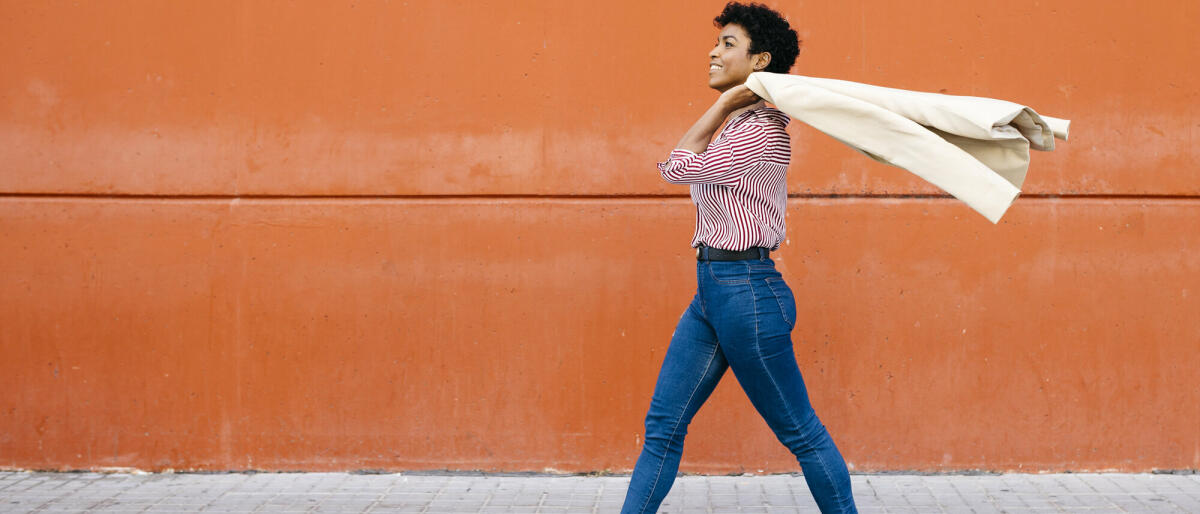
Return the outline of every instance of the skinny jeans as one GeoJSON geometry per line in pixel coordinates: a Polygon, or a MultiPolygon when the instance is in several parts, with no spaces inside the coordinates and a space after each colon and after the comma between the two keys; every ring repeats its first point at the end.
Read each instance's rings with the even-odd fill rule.
{"type": "Polygon", "coordinates": [[[733,261],[697,261],[697,292],[679,321],[664,359],[645,420],[645,443],[634,468],[621,513],[656,512],[675,480],[689,423],[716,386],[727,368],[731,368],[740,386],[781,443],[796,456],[809,489],[822,513],[857,513],[846,463],[811,405],[795,356],[790,335],[798,316],[794,296],[769,256],[756,259],[733,261]]]}

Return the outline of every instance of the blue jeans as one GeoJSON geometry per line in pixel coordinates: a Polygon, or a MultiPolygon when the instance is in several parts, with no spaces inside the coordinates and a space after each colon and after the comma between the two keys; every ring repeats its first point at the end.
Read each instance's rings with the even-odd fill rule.
{"type": "Polygon", "coordinates": [[[621,513],[655,512],[671,487],[676,477],[687,427],[702,404],[707,400],[727,368],[731,368],[738,382],[778,439],[796,456],[811,492],[822,513],[857,513],[852,494],[850,478],[843,457],[812,408],[795,357],[790,335],[798,315],[793,294],[770,258],[734,261],[697,261],[697,293],[679,321],[666,354],[645,421],[645,443],[634,469],[621,513]]]}

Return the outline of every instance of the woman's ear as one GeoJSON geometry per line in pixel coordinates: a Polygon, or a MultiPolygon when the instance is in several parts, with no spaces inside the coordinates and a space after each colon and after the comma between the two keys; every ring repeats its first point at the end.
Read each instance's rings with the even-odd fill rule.
{"type": "Polygon", "coordinates": [[[762,71],[769,65],[771,58],[771,54],[768,52],[763,52],[755,56],[755,61],[752,67],[753,67],[754,71],[762,71]]]}

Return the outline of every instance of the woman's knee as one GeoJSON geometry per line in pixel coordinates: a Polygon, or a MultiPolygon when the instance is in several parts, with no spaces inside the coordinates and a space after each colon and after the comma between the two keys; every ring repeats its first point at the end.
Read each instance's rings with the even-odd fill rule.
{"type": "Polygon", "coordinates": [[[807,415],[799,416],[792,430],[777,433],[781,442],[794,452],[818,449],[826,446],[831,439],[829,432],[817,416],[811,412],[807,415]]]}
{"type": "Polygon", "coordinates": [[[662,443],[675,440],[682,440],[687,431],[687,423],[678,417],[662,413],[657,413],[652,410],[646,417],[644,422],[645,432],[645,437],[647,444],[654,442],[662,443]]]}

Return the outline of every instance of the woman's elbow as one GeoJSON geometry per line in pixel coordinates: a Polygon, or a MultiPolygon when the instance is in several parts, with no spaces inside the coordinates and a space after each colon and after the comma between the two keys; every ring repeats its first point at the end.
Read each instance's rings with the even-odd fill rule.
{"type": "Polygon", "coordinates": [[[683,184],[687,183],[684,176],[681,174],[672,173],[667,171],[660,171],[660,175],[664,181],[673,184],[683,184]]]}

